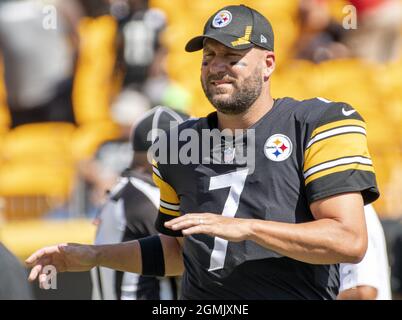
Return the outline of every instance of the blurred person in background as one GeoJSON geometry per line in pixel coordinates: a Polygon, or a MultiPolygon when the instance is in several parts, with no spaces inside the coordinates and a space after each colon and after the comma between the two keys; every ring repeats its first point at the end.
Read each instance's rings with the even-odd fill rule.
{"type": "Polygon", "coordinates": [[[158,76],[164,72],[161,68],[163,56],[165,51],[160,38],[161,32],[166,28],[166,17],[163,11],[148,7],[148,0],[110,0],[110,13],[118,20],[119,30],[118,38],[119,43],[118,52],[118,59],[124,75],[123,86],[141,90],[150,76],[158,76]]]}
{"type": "Polygon", "coordinates": [[[5,1],[0,3],[0,51],[3,56],[5,69],[5,84],[12,124],[12,128],[26,123],[52,121],[75,122],[71,98],[76,51],[74,45],[74,27],[69,24],[70,20],[65,18],[63,11],[57,7],[57,2],[52,3],[56,9],[57,16],[51,17],[45,9],[45,4],[38,0],[21,0],[17,1],[5,1]],[[56,22],[55,28],[46,26],[45,20],[54,18],[56,22]]]}
{"type": "Polygon", "coordinates": [[[353,56],[362,58],[377,62],[385,62],[396,59],[400,53],[401,45],[402,19],[402,3],[398,0],[348,0],[356,8],[357,16],[357,28],[349,30],[345,33],[345,43],[350,49],[353,56]]]}
{"type": "Polygon", "coordinates": [[[113,104],[111,108],[111,116],[113,120],[120,127],[120,137],[116,139],[104,142],[100,146],[92,159],[87,161],[83,160],[79,165],[79,171],[86,183],[89,197],[87,205],[87,213],[91,216],[97,212],[106,201],[106,191],[111,189],[115,184],[121,172],[129,166],[133,155],[130,140],[132,125],[148,111],[151,107],[149,99],[141,93],[132,90],[123,92],[113,104]]]}
{"type": "Polygon", "coordinates": [[[84,17],[97,17],[108,14],[108,1],[106,0],[75,0],[80,7],[81,5],[81,16],[84,17]]]}
{"type": "Polygon", "coordinates": [[[349,51],[345,45],[341,43],[344,30],[341,25],[331,18],[328,3],[324,0],[300,0],[299,7],[299,14],[300,34],[297,42],[295,46],[296,58],[300,59],[309,60],[317,63],[326,60],[348,57],[349,51]]]}
{"type": "Polygon", "coordinates": [[[122,92],[133,90],[137,90],[147,95],[151,102],[152,106],[161,105],[166,105],[180,111],[186,111],[189,104],[189,95],[182,87],[172,81],[168,76],[165,68],[167,53],[167,49],[162,40],[162,34],[166,28],[167,22],[165,13],[161,10],[156,8],[149,8],[149,0],[110,0],[110,13],[115,17],[119,24],[118,41],[118,55],[117,68],[123,76],[123,85],[122,92]]]}
{"type": "Polygon", "coordinates": [[[386,242],[383,228],[375,210],[371,204],[364,208],[367,227],[368,239],[368,247],[365,256],[361,262],[357,264],[340,263],[340,287],[338,297],[339,300],[392,300],[390,280],[390,269],[388,261],[386,242]]]}
{"type": "MultiPolygon", "coordinates": [[[[147,152],[151,145],[151,140],[148,140],[148,134],[154,128],[167,131],[172,123],[179,123],[188,118],[186,115],[177,113],[167,107],[156,107],[146,114],[133,127],[131,138],[131,144],[134,154],[130,166],[121,174],[119,183],[109,192],[109,198],[98,219],[98,229],[95,244],[103,244],[116,243],[134,240],[148,236],[159,234],[155,228],[155,223],[158,213],[160,195],[159,190],[152,180],[152,166],[147,159],[147,152]]],[[[93,287],[93,299],[100,299],[113,300],[117,299],[132,300],[168,300],[177,299],[177,283],[175,277],[147,277],[133,273],[117,271],[102,267],[97,267],[91,270],[91,275],[93,287]]]]}
{"type": "Polygon", "coordinates": [[[27,275],[26,270],[14,255],[0,242],[0,264],[1,268],[0,277],[0,300],[33,300],[33,294],[30,285],[26,283],[25,279],[27,275]]]}

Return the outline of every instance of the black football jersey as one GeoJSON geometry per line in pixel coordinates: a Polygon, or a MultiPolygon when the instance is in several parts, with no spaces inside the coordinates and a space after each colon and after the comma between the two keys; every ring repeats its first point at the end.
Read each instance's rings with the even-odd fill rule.
{"type": "MultiPolygon", "coordinates": [[[[183,214],[208,212],[238,218],[258,219],[289,223],[301,223],[314,220],[309,207],[312,202],[337,194],[354,191],[360,191],[366,204],[373,202],[379,196],[373,167],[367,145],[365,122],[355,109],[344,103],[334,103],[321,98],[299,101],[289,98],[275,99],[273,108],[247,131],[254,134],[237,136],[231,144],[209,141],[206,148],[206,139],[201,139],[203,132],[217,128],[217,114],[213,113],[205,118],[187,121],[179,126],[176,135],[170,130],[170,135],[160,146],[166,146],[166,158],[161,157],[162,151],[155,153],[153,181],[161,188],[161,202],[156,226],[159,232],[173,236],[181,236],[181,232],[175,232],[164,227],[164,222],[183,214]],[[190,139],[195,139],[199,136],[198,151],[188,147],[190,139]],[[238,160],[242,158],[236,150],[241,148],[241,154],[252,153],[246,162],[238,160]],[[192,161],[182,161],[183,156],[193,152],[192,161]],[[219,152],[222,156],[220,164],[213,162],[219,152]]],[[[185,268],[182,286],[182,299],[335,299],[338,292],[339,282],[338,265],[313,265],[294,260],[267,249],[251,241],[232,242],[202,234],[185,237],[183,252],[185,268]]]]}

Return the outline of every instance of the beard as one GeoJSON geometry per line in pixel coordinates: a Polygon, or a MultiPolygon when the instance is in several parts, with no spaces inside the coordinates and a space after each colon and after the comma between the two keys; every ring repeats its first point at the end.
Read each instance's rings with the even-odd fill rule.
{"type": "Polygon", "coordinates": [[[208,77],[205,83],[201,80],[203,91],[210,102],[219,112],[230,115],[235,115],[240,114],[246,111],[250,108],[260,95],[262,91],[262,87],[263,83],[262,78],[262,73],[261,69],[257,67],[251,75],[240,83],[236,82],[236,79],[224,74],[212,75],[208,77]],[[220,80],[223,79],[232,81],[233,91],[231,95],[227,98],[221,97],[222,94],[228,94],[224,89],[217,88],[214,90],[211,81],[216,80],[220,80]]]}

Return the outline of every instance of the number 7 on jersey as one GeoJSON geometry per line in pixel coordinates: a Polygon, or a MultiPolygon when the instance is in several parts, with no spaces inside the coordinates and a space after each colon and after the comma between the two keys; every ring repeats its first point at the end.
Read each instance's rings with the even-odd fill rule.
{"type": "MultiPolygon", "coordinates": [[[[211,191],[231,187],[223,209],[222,215],[226,217],[234,217],[238,209],[240,200],[240,196],[243,190],[249,169],[244,169],[233,172],[213,177],[210,178],[209,191],[211,191]]],[[[209,271],[215,271],[223,268],[227,251],[228,241],[219,237],[215,237],[213,250],[211,255],[209,271]]]]}

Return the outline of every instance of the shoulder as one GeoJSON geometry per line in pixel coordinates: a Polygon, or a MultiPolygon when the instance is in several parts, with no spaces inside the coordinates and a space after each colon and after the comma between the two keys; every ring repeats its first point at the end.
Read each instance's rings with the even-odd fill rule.
{"type": "MultiPolygon", "coordinates": [[[[169,164],[177,164],[180,149],[192,136],[196,135],[198,136],[201,130],[201,126],[203,122],[207,118],[198,118],[196,119],[192,118],[172,127],[166,131],[162,131],[158,133],[158,137],[153,144],[150,150],[153,154],[154,164],[159,171],[164,171],[162,166],[169,164]]],[[[165,174],[161,175],[165,178],[165,174]]]]}
{"type": "Polygon", "coordinates": [[[190,130],[194,130],[198,132],[200,131],[208,125],[208,119],[207,117],[204,117],[200,118],[190,118],[176,126],[172,127],[167,133],[168,136],[174,136],[171,138],[177,137],[177,138],[181,135],[179,134],[184,134],[185,132],[190,130]]]}
{"type": "Polygon", "coordinates": [[[364,121],[360,114],[352,106],[345,102],[333,101],[319,97],[300,101],[294,99],[286,98],[285,103],[292,106],[292,110],[296,119],[300,120],[309,124],[316,123],[314,124],[321,125],[330,122],[340,120],[348,120],[352,119],[364,121]]]}
{"type": "Polygon", "coordinates": [[[362,127],[364,132],[366,126],[364,120],[357,110],[347,103],[331,101],[324,98],[318,97],[301,101],[289,98],[282,99],[279,103],[283,105],[282,108],[291,114],[293,119],[297,122],[301,124],[301,126],[307,133],[312,134],[314,130],[324,131],[340,127],[357,126],[362,127]]]}
{"type": "Polygon", "coordinates": [[[186,129],[196,129],[206,121],[206,118],[204,117],[200,118],[191,118],[185,121],[178,125],[178,130],[179,132],[186,129]]]}

